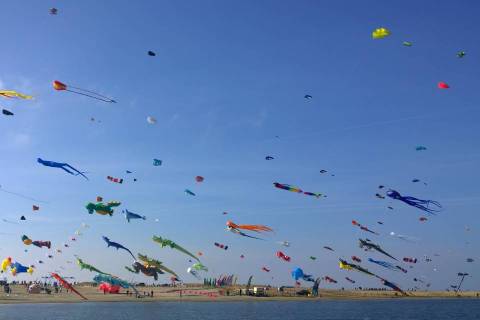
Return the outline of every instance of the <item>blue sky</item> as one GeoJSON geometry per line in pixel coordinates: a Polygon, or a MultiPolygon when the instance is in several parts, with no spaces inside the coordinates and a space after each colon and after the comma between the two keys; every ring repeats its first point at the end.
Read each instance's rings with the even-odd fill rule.
{"type": "Polygon", "coordinates": [[[358,249],[357,238],[369,236],[351,225],[352,218],[382,234],[370,237],[395,256],[432,257],[434,262],[417,264],[406,276],[366,263],[362,265],[406,288],[414,286],[413,278],[425,276],[435,289],[444,289],[456,281],[456,272],[469,272],[474,276],[466,281],[465,288],[479,288],[480,282],[474,271],[479,262],[478,167],[480,160],[478,121],[479,80],[478,5],[475,1],[440,2],[436,1],[246,1],[142,1],[134,5],[129,1],[40,2],[31,0],[6,3],[0,25],[5,34],[1,55],[0,87],[35,95],[34,101],[1,99],[0,106],[15,112],[15,117],[0,117],[3,141],[0,145],[0,183],[4,189],[47,201],[36,214],[31,212],[32,202],[0,192],[0,216],[20,224],[3,223],[1,254],[38,267],[33,279],[55,269],[86,281],[94,275],[65,262],[77,254],[91,264],[129,280],[149,282],[145,276],[128,274],[122,266],[132,263],[127,254],[106,248],[100,236],[106,235],[135,251],[158,258],[188,281],[194,281],[185,271],[190,264],[180,253],[159,247],[150,240],[153,234],[170,238],[193,252],[201,251],[210,276],[235,273],[243,283],[252,274],[258,283],[291,284],[290,271],[298,265],[311,274],[336,278],[340,283],[334,287],[349,286],[343,277],[348,276],[363,286],[379,286],[378,281],[338,269],[338,257],[358,256],[383,260],[381,256],[358,249]],[[418,220],[423,212],[399,203],[379,200],[374,196],[380,183],[405,194],[441,202],[445,210],[422,225],[418,220]],[[149,218],[127,224],[119,209],[113,217],[87,214],[84,205],[100,195],[106,200],[120,200],[123,207],[149,218]],[[20,240],[22,233],[39,240],[52,240],[57,248],[67,241],[83,221],[91,226],[78,241],[51,260],[45,258],[46,249],[24,246],[20,240]],[[237,223],[270,225],[276,232],[263,241],[241,238],[224,230],[227,218],[237,223]],[[113,96],[119,103],[107,104],[51,88],[53,79],[113,96]],[[69,163],[88,173],[89,181],[37,164],[36,157],[69,163]],[[316,199],[276,189],[271,185],[275,181],[297,185],[305,190],[326,193],[328,198],[316,199]],[[371,40],[371,32],[377,27],[389,27],[392,36],[382,40],[371,40]],[[416,244],[405,243],[388,235],[392,231],[421,238],[416,244]],[[280,249],[292,257],[292,263],[280,262],[274,255],[280,249]],[[108,182],[106,175],[126,178],[122,186],[108,182]],[[274,242],[288,239],[293,245],[284,250],[274,242]],[[231,249],[222,252],[212,242],[226,243],[231,249]],[[446,81],[452,89],[438,90],[436,83],[446,81]],[[163,159],[163,167],[152,167],[152,158],[163,159]],[[428,186],[410,183],[414,177],[428,182],[428,186]],[[156,126],[146,123],[147,115],[158,119],[156,126]],[[58,16],[48,15],[49,7],[58,7],[58,16]],[[188,187],[198,196],[188,197],[182,191],[188,187]],[[468,52],[462,60],[455,57],[459,49],[468,52]],[[426,152],[415,152],[417,144],[429,147],[426,152]],[[206,177],[202,185],[194,181],[196,174],[206,177]],[[334,173],[335,177],[318,173],[322,168],[334,173]],[[325,244],[336,249],[335,253],[321,249],[325,244]],[[261,272],[262,265],[273,269],[269,274],[261,272]],[[413,47],[402,47],[402,41],[412,41],[413,47]],[[472,265],[464,262],[468,256],[477,260],[472,265]],[[275,161],[264,161],[265,155],[275,156],[275,161]],[[147,50],[156,51],[157,57],[147,56],[147,50]],[[17,220],[22,214],[28,218],[24,223],[17,220]],[[135,172],[127,177],[125,169],[135,172]],[[305,93],[314,97],[305,101],[305,93]]]}

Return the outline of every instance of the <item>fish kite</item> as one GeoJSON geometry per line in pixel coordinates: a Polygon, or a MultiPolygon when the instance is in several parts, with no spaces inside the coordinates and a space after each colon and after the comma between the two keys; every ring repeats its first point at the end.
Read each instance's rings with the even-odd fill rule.
{"type": "Polygon", "coordinates": [[[108,215],[112,216],[114,212],[113,208],[117,207],[121,205],[121,202],[117,201],[110,201],[105,204],[103,202],[99,202],[95,203],[89,202],[86,206],[86,208],[89,214],[93,214],[95,212],[102,215],[108,215]]]}
{"type": "Polygon", "coordinates": [[[162,164],[162,160],[157,159],[153,159],[153,166],[161,166],[162,164]]]}
{"type": "Polygon", "coordinates": [[[185,249],[174,242],[168,239],[163,238],[158,236],[153,236],[152,240],[160,245],[162,248],[166,247],[170,247],[171,249],[175,249],[189,256],[198,261],[200,261],[199,258],[194,255],[185,249]]]}
{"type": "Polygon", "coordinates": [[[381,27],[383,28],[378,28],[373,31],[372,34],[372,38],[375,39],[382,39],[390,35],[390,31],[388,29],[381,27]]]}
{"type": "Polygon", "coordinates": [[[43,247],[47,247],[49,250],[51,247],[51,242],[49,241],[37,241],[39,240],[33,241],[27,237],[29,236],[23,235],[21,238],[23,243],[26,245],[30,245],[32,244],[40,248],[43,247]]]}
{"type": "Polygon", "coordinates": [[[134,260],[136,260],[134,255],[133,254],[129,249],[118,243],[110,240],[108,237],[104,236],[102,236],[102,238],[107,244],[107,248],[110,247],[116,248],[118,251],[118,249],[122,249],[126,251],[132,256],[134,260]]]}
{"type": "Polygon", "coordinates": [[[395,200],[399,200],[411,206],[413,206],[430,214],[434,214],[437,212],[439,212],[442,207],[437,201],[429,200],[424,200],[409,196],[403,196],[398,192],[394,190],[391,189],[387,191],[386,195],[391,198],[395,200]],[[429,208],[429,206],[433,206],[438,208],[439,209],[429,208]]]}
{"type": "Polygon", "coordinates": [[[394,260],[398,260],[392,256],[382,249],[379,245],[374,243],[367,239],[364,240],[360,239],[359,240],[359,247],[361,248],[365,248],[366,252],[368,250],[375,250],[380,253],[381,253],[394,260]]]}
{"type": "Polygon", "coordinates": [[[80,175],[84,177],[84,178],[88,180],[88,179],[84,174],[84,172],[81,172],[68,164],[69,163],[61,163],[52,161],[44,160],[40,158],[37,158],[37,162],[45,166],[54,168],[58,168],[63,170],[72,175],[80,175]]]}
{"type": "Polygon", "coordinates": [[[122,211],[124,214],[127,221],[128,222],[130,222],[131,219],[141,219],[146,220],[146,216],[142,216],[138,214],[131,212],[126,209],[122,211]]]}
{"type": "Polygon", "coordinates": [[[33,96],[23,94],[13,90],[0,90],[0,96],[2,96],[6,98],[19,98],[29,100],[33,99],[33,96]]]}
{"type": "Polygon", "coordinates": [[[79,296],[85,300],[89,300],[81,294],[68,282],[61,277],[56,273],[51,273],[51,276],[57,280],[60,284],[61,285],[68,290],[70,290],[75,293],[79,296]]]}
{"type": "Polygon", "coordinates": [[[276,256],[280,259],[284,261],[289,262],[291,261],[291,257],[290,257],[286,255],[282,252],[281,251],[277,251],[276,254],[276,256]]]}
{"type": "Polygon", "coordinates": [[[85,270],[84,269],[89,271],[94,272],[105,275],[109,275],[110,274],[101,271],[95,267],[91,265],[84,262],[81,258],[77,257],[76,256],[77,263],[79,266],[81,270],[85,270]]]}
{"type": "Polygon", "coordinates": [[[352,224],[355,226],[357,226],[362,230],[376,235],[380,235],[378,233],[371,230],[357,222],[358,221],[352,220],[352,224]]]}
{"type": "Polygon", "coordinates": [[[98,93],[84,89],[78,88],[79,87],[68,86],[65,84],[57,80],[54,80],[52,85],[55,90],[60,91],[66,91],[74,93],[92,98],[98,100],[109,103],[116,103],[116,101],[108,97],[102,95],[98,93]]]}

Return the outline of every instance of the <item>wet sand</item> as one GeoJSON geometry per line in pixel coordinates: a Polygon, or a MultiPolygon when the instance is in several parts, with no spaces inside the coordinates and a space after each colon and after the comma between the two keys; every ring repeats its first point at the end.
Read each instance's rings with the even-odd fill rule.
{"type": "MultiPolygon", "coordinates": [[[[408,292],[408,297],[404,297],[391,291],[364,291],[320,290],[320,297],[279,296],[277,290],[269,290],[269,297],[240,296],[238,295],[232,296],[227,296],[227,288],[215,289],[197,287],[195,288],[184,288],[180,297],[180,288],[164,287],[142,287],[138,288],[141,295],[149,293],[153,290],[153,297],[146,296],[138,298],[133,295],[126,295],[124,290],[119,294],[105,294],[97,288],[89,286],[75,286],[75,288],[91,302],[144,302],[167,301],[313,301],[325,299],[386,299],[399,298],[403,299],[422,298],[478,298],[478,292],[462,292],[457,294],[453,292],[441,291],[427,291],[408,292]]],[[[83,300],[75,294],[64,290],[60,293],[44,294],[46,293],[32,294],[27,293],[25,286],[16,285],[12,287],[12,294],[0,293],[0,304],[25,303],[61,303],[82,302],[87,300],[83,300]]],[[[233,292],[230,288],[229,292],[233,292]]]]}

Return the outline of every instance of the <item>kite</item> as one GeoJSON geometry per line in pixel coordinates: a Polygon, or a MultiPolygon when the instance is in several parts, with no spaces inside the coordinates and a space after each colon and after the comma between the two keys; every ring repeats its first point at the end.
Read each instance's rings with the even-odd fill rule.
{"type": "Polygon", "coordinates": [[[157,159],[153,159],[153,166],[161,166],[162,164],[162,160],[157,159]]]}
{"type": "Polygon", "coordinates": [[[276,182],[274,183],[273,183],[275,187],[281,189],[293,192],[299,193],[303,193],[303,191],[297,187],[291,186],[287,184],[283,184],[276,182]]]}
{"type": "Polygon", "coordinates": [[[385,199],[385,196],[382,195],[378,193],[376,193],[375,196],[380,199],[385,199]]]}
{"type": "Polygon", "coordinates": [[[85,208],[86,208],[89,214],[93,214],[95,212],[102,215],[108,215],[112,216],[114,212],[113,208],[117,207],[121,205],[121,202],[117,201],[110,201],[105,204],[102,202],[93,203],[91,202],[88,203],[85,208]]]}
{"type": "Polygon", "coordinates": [[[472,258],[467,258],[466,261],[468,263],[470,263],[474,262],[474,259],[472,258]]]}
{"type": "Polygon", "coordinates": [[[405,46],[410,47],[412,47],[413,43],[408,41],[404,41],[402,44],[405,46]]]}
{"type": "Polygon", "coordinates": [[[132,172],[133,171],[126,170],[126,174],[131,174],[132,172]]]}
{"type": "Polygon", "coordinates": [[[134,288],[128,282],[121,279],[117,277],[111,275],[101,274],[97,274],[93,279],[94,282],[99,283],[108,283],[112,285],[119,286],[123,288],[134,288]]]}
{"type": "Polygon", "coordinates": [[[219,248],[222,249],[227,250],[228,248],[228,246],[226,245],[215,242],[214,245],[219,248]]]}
{"type": "Polygon", "coordinates": [[[23,94],[13,90],[0,90],[0,96],[2,96],[6,98],[19,98],[29,100],[33,99],[33,96],[23,94]]]}
{"type": "Polygon", "coordinates": [[[466,54],[466,52],[464,51],[461,51],[457,52],[457,57],[459,58],[463,58],[466,54]]]}
{"type": "Polygon", "coordinates": [[[378,233],[371,230],[357,222],[358,221],[352,220],[352,224],[355,226],[358,226],[361,230],[372,233],[372,234],[379,235],[378,233]]]}
{"type": "Polygon", "coordinates": [[[290,246],[290,242],[286,241],[281,241],[277,242],[277,243],[285,247],[289,247],[290,246]]]}
{"type": "Polygon", "coordinates": [[[417,258],[405,257],[403,259],[404,262],[409,263],[413,263],[413,264],[417,263],[418,259],[417,261],[417,258]]]}
{"type": "Polygon", "coordinates": [[[310,256],[309,258],[314,261],[317,259],[315,256],[310,256]]]}
{"type": "Polygon", "coordinates": [[[201,279],[200,275],[195,271],[197,270],[195,270],[190,267],[188,268],[187,269],[187,273],[191,274],[193,276],[197,279],[199,280],[201,279]]]}
{"type": "Polygon", "coordinates": [[[61,285],[68,290],[70,290],[75,293],[79,296],[85,300],[89,300],[81,294],[68,282],[61,277],[56,273],[51,273],[51,276],[57,280],[60,284],[61,285]]]}
{"type": "Polygon", "coordinates": [[[383,185],[379,185],[378,187],[379,189],[383,189],[385,187],[383,185]]]}
{"type": "Polygon", "coordinates": [[[81,172],[76,169],[68,164],[69,163],[61,163],[52,161],[44,160],[40,158],[37,158],[37,162],[45,166],[54,168],[58,168],[63,170],[72,175],[80,175],[84,177],[84,178],[88,180],[88,179],[84,174],[84,172],[81,172]]]}
{"type": "Polygon", "coordinates": [[[358,257],[357,256],[353,256],[351,257],[353,261],[360,263],[361,263],[362,260],[358,257]]]}
{"type": "Polygon", "coordinates": [[[47,247],[49,250],[51,247],[51,242],[49,241],[33,241],[30,239],[25,235],[24,234],[21,238],[23,243],[26,245],[30,245],[32,244],[40,248],[43,247],[47,247]]]}
{"type": "Polygon", "coordinates": [[[350,277],[345,277],[346,280],[353,284],[357,282],[356,281],[349,278],[350,277]]]}
{"type": "Polygon", "coordinates": [[[447,83],[443,82],[438,82],[437,86],[438,86],[439,89],[449,89],[450,87],[447,83]]]}
{"type": "Polygon", "coordinates": [[[16,262],[10,264],[10,267],[12,275],[15,276],[20,273],[27,273],[31,275],[34,271],[33,265],[28,267],[23,265],[18,262],[16,262]]]}
{"type": "Polygon", "coordinates": [[[242,259],[246,257],[242,254],[243,255],[240,255],[241,260],[242,259]]]}
{"type": "Polygon", "coordinates": [[[270,160],[274,160],[274,157],[270,156],[266,156],[265,159],[265,160],[269,161],[270,160]]]}
{"type": "Polygon", "coordinates": [[[403,294],[403,295],[407,295],[406,293],[395,284],[384,279],[382,279],[382,284],[391,288],[395,291],[397,291],[403,294]]]}
{"type": "Polygon", "coordinates": [[[410,236],[405,235],[397,234],[396,233],[392,231],[391,233],[390,231],[390,235],[398,238],[405,241],[410,242],[415,242],[419,239],[418,238],[410,236]]]}
{"type": "Polygon", "coordinates": [[[53,7],[54,8],[50,8],[49,11],[49,13],[52,15],[57,15],[58,11],[58,9],[53,7]]]}
{"type": "Polygon", "coordinates": [[[420,216],[419,221],[423,222],[429,220],[425,217],[421,217],[420,216]]]}
{"type": "Polygon", "coordinates": [[[373,31],[372,34],[372,38],[375,39],[382,39],[390,35],[390,31],[388,29],[381,27],[383,28],[378,28],[373,31]]]}
{"type": "Polygon", "coordinates": [[[424,146],[416,146],[415,150],[418,151],[424,151],[428,149],[424,146]]]}
{"type": "Polygon", "coordinates": [[[328,246],[323,246],[324,249],[332,251],[336,251],[334,249],[328,246]]]}
{"type": "Polygon", "coordinates": [[[394,208],[390,206],[386,207],[391,210],[395,209],[394,208]]]}
{"type": "Polygon", "coordinates": [[[116,248],[118,251],[118,249],[122,249],[126,251],[132,256],[134,260],[136,260],[134,255],[133,254],[129,249],[118,243],[110,240],[108,237],[104,236],[102,236],[102,238],[107,244],[107,248],[110,247],[116,248]]]}
{"type": "Polygon", "coordinates": [[[307,94],[303,96],[305,97],[304,98],[307,100],[309,100],[313,98],[311,95],[307,94]]]}
{"type": "Polygon", "coordinates": [[[108,97],[102,95],[95,92],[83,89],[77,87],[69,86],[57,80],[56,80],[54,81],[53,82],[53,88],[58,91],[67,91],[99,100],[104,102],[111,103],[116,103],[116,101],[108,97]]]}
{"type": "Polygon", "coordinates": [[[297,267],[298,268],[293,269],[291,273],[292,277],[295,281],[298,281],[300,279],[305,280],[303,281],[315,282],[312,275],[308,275],[304,273],[304,272],[301,268],[297,267]]]}
{"type": "Polygon", "coordinates": [[[2,114],[8,116],[12,116],[15,114],[11,112],[11,111],[4,109],[2,109],[2,114]]]}
{"type": "Polygon", "coordinates": [[[339,282],[334,279],[328,276],[324,276],[326,277],[323,277],[323,281],[324,280],[331,283],[335,283],[339,282]]]}
{"type": "Polygon", "coordinates": [[[339,267],[342,269],[347,270],[351,270],[355,269],[357,271],[364,273],[368,275],[375,276],[375,277],[377,276],[359,265],[347,262],[346,260],[340,259],[339,260],[339,267]]]}
{"type": "Polygon", "coordinates": [[[76,256],[77,263],[79,266],[81,270],[83,270],[85,269],[89,271],[94,272],[105,275],[109,275],[110,274],[101,271],[95,267],[91,265],[84,262],[81,258],[77,257],[76,256]]]}
{"type": "Polygon", "coordinates": [[[386,195],[391,198],[395,200],[399,200],[411,206],[413,206],[430,214],[434,214],[437,212],[439,212],[442,207],[437,201],[429,200],[424,200],[409,196],[403,196],[398,192],[394,190],[391,189],[387,191],[386,195]],[[430,208],[428,207],[431,205],[436,207],[439,209],[430,208]]]}
{"type": "Polygon", "coordinates": [[[194,263],[191,267],[195,270],[199,271],[203,271],[208,272],[208,268],[199,262],[198,263],[194,263]]]}
{"type": "Polygon", "coordinates": [[[382,249],[379,245],[372,242],[368,239],[362,240],[363,239],[359,239],[359,247],[361,248],[365,248],[365,251],[370,250],[376,250],[376,251],[385,255],[392,259],[397,260],[397,259],[392,256],[382,249]]]}
{"type": "Polygon", "coordinates": [[[26,219],[26,217],[22,215],[20,218],[20,220],[25,221],[26,219]]]}
{"type": "Polygon", "coordinates": [[[400,266],[396,265],[398,266],[395,267],[404,273],[407,273],[408,271],[400,266]]]}
{"type": "Polygon", "coordinates": [[[138,254],[138,256],[139,260],[143,262],[143,266],[150,267],[154,267],[156,268],[158,273],[161,274],[165,272],[169,273],[176,277],[178,277],[178,276],[175,272],[168,268],[163,265],[163,263],[157,260],[150,258],[146,255],[138,254]]]}
{"type": "Polygon", "coordinates": [[[150,56],[156,56],[156,53],[152,51],[148,51],[147,54],[150,56]]]}
{"type": "Polygon", "coordinates": [[[121,178],[115,178],[111,176],[107,176],[107,179],[112,182],[116,183],[121,184],[123,183],[123,179],[121,178]]]}
{"type": "Polygon", "coordinates": [[[194,255],[185,249],[174,242],[168,239],[163,238],[158,236],[153,236],[152,240],[157,243],[163,248],[168,246],[169,247],[172,249],[175,249],[189,256],[198,261],[200,261],[199,258],[194,255]]]}
{"type": "Polygon", "coordinates": [[[201,183],[204,181],[204,177],[200,176],[196,176],[195,179],[196,182],[201,183]]]}
{"type": "Polygon", "coordinates": [[[261,240],[264,240],[253,236],[251,236],[241,231],[240,229],[253,231],[259,233],[263,231],[270,232],[274,231],[269,227],[262,225],[238,225],[233,222],[229,220],[226,224],[227,226],[227,230],[233,233],[235,233],[242,236],[261,240]]]}
{"type": "Polygon", "coordinates": [[[195,196],[197,195],[188,189],[185,189],[184,191],[186,195],[195,196]]]}
{"type": "Polygon", "coordinates": [[[383,225],[383,222],[379,221],[377,221],[377,224],[383,225]]]}
{"type": "Polygon", "coordinates": [[[323,195],[321,193],[307,192],[303,192],[303,194],[310,196],[316,196],[314,197],[319,198],[323,195]]]}
{"type": "Polygon", "coordinates": [[[282,252],[277,250],[276,255],[278,258],[283,260],[284,261],[289,262],[291,261],[291,257],[286,255],[282,252]]]}
{"type": "Polygon", "coordinates": [[[37,211],[41,208],[40,207],[36,205],[32,205],[32,211],[37,211]]]}
{"type": "Polygon", "coordinates": [[[369,258],[368,261],[374,263],[391,270],[397,270],[396,266],[395,266],[390,263],[385,261],[381,261],[375,260],[371,258],[369,258]]]}
{"type": "Polygon", "coordinates": [[[146,216],[142,216],[138,214],[131,212],[126,209],[122,211],[124,214],[127,221],[128,222],[130,222],[131,219],[141,219],[146,220],[146,216]]]}
{"type": "Polygon", "coordinates": [[[146,119],[149,124],[153,124],[152,125],[157,123],[157,122],[156,118],[152,117],[153,116],[148,116],[146,119]]]}
{"type": "Polygon", "coordinates": [[[262,266],[262,271],[268,272],[272,271],[270,269],[264,266],[263,268],[262,266]]]}

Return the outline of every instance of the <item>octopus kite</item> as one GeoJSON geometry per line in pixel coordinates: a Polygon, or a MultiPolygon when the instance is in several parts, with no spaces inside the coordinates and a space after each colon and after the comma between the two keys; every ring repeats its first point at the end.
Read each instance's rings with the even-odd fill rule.
{"type": "Polygon", "coordinates": [[[162,248],[166,247],[170,247],[171,249],[175,249],[189,256],[198,261],[200,261],[198,257],[197,257],[193,254],[174,242],[168,239],[163,238],[158,236],[153,236],[152,240],[160,245],[162,248]]]}
{"type": "Polygon", "coordinates": [[[106,203],[100,202],[95,203],[89,202],[86,206],[86,208],[89,214],[93,214],[95,212],[101,215],[108,215],[112,216],[114,212],[113,208],[117,207],[121,205],[121,202],[117,201],[111,201],[106,203]]]}
{"type": "Polygon", "coordinates": [[[253,236],[251,236],[241,231],[242,230],[248,230],[260,233],[260,232],[264,231],[265,232],[273,232],[273,230],[269,227],[262,225],[238,225],[233,222],[229,220],[226,224],[227,226],[227,230],[229,231],[245,237],[249,237],[251,238],[264,240],[253,236]]]}
{"type": "Polygon", "coordinates": [[[84,174],[84,172],[81,172],[73,167],[67,163],[61,163],[52,161],[44,160],[40,158],[37,158],[37,162],[45,166],[55,168],[59,168],[63,170],[72,175],[80,175],[86,179],[88,180],[88,179],[84,174]]]}
{"type": "Polygon", "coordinates": [[[116,103],[116,101],[108,97],[102,95],[98,93],[84,89],[67,85],[57,80],[56,80],[54,81],[53,82],[53,88],[58,91],[66,91],[74,93],[85,96],[105,102],[110,103],[116,103]]]}
{"type": "Polygon", "coordinates": [[[409,205],[417,208],[426,212],[430,214],[434,214],[437,212],[439,212],[442,207],[437,201],[429,200],[424,200],[409,196],[403,196],[398,192],[394,190],[391,189],[387,191],[386,195],[391,198],[395,200],[399,200],[409,205]],[[429,206],[433,206],[437,208],[429,208],[429,206]]]}

